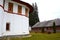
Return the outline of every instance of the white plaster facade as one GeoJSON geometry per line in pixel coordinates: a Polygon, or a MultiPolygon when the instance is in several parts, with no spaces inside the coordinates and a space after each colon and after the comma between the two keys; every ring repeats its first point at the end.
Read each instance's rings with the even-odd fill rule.
{"type": "MultiPolygon", "coordinates": [[[[29,18],[25,16],[19,15],[14,14],[6,12],[4,10],[8,10],[8,2],[12,2],[9,0],[5,0],[5,4],[4,9],[1,7],[0,8],[0,38],[2,36],[15,35],[24,35],[29,34],[29,18]],[[10,23],[10,30],[8,31],[6,31],[6,23],[10,23]]],[[[17,9],[17,4],[20,5],[20,4],[12,1],[13,3],[17,3],[13,5],[14,9],[13,7],[13,12],[17,13],[18,11],[17,12],[18,7],[17,9]]],[[[25,7],[27,7],[21,4],[22,6],[22,14],[25,15],[25,7]]],[[[4,6],[3,5],[3,2],[4,0],[0,0],[0,5],[4,6]]],[[[28,13],[29,15],[29,12],[28,13]]]]}

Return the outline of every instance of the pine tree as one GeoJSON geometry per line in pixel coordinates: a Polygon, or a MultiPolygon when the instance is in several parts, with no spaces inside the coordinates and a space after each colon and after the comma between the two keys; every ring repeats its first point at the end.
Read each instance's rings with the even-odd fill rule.
{"type": "Polygon", "coordinates": [[[33,2],[32,6],[34,9],[33,13],[29,13],[29,24],[32,26],[39,21],[38,14],[38,8],[36,3],[34,4],[33,2]]]}
{"type": "Polygon", "coordinates": [[[56,33],[56,29],[55,22],[53,22],[53,33],[56,33]]]}

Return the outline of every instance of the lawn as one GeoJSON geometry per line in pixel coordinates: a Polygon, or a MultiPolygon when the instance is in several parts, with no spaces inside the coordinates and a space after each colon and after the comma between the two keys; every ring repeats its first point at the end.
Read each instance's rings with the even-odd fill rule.
{"type": "Polygon", "coordinates": [[[56,34],[51,33],[53,34],[41,33],[31,33],[32,36],[31,37],[23,38],[12,38],[9,40],[60,40],[60,33],[54,33],[56,34]]]}

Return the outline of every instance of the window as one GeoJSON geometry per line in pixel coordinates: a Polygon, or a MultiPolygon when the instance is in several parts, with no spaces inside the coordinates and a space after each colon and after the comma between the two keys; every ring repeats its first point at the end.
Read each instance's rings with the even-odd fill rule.
{"type": "Polygon", "coordinates": [[[25,14],[26,12],[25,16],[28,16],[28,10],[29,9],[25,8],[25,14]]]}
{"type": "Polygon", "coordinates": [[[18,14],[20,14],[21,16],[22,12],[22,6],[18,5],[18,14]]]}
{"type": "Polygon", "coordinates": [[[8,7],[8,11],[11,12],[13,12],[13,3],[9,3],[8,7]]]}
{"type": "Polygon", "coordinates": [[[10,29],[10,23],[6,23],[6,31],[9,31],[10,29]]]}

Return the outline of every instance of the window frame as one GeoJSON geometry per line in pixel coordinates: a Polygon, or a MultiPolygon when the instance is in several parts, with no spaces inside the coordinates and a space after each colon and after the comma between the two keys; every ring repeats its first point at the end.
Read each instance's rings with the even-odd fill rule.
{"type": "Polygon", "coordinates": [[[6,24],[6,31],[10,31],[10,23],[8,21],[6,24]]]}
{"type": "Polygon", "coordinates": [[[8,10],[11,14],[13,11],[13,3],[9,2],[8,5],[8,10]]]}

